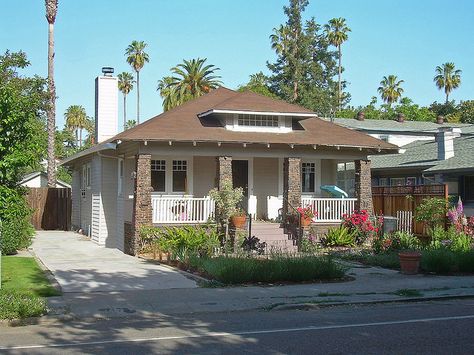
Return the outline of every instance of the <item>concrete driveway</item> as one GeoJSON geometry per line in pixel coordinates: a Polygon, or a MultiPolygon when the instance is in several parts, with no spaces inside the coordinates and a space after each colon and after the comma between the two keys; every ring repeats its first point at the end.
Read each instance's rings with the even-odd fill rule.
{"type": "Polygon", "coordinates": [[[38,231],[32,247],[34,253],[53,274],[61,286],[63,292],[99,292],[185,288],[196,288],[196,283],[179,272],[170,268],[152,263],[124,254],[117,249],[112,249],[99,246],[90,241],[82,235],[73,232],[53,231],[38,231]]]}

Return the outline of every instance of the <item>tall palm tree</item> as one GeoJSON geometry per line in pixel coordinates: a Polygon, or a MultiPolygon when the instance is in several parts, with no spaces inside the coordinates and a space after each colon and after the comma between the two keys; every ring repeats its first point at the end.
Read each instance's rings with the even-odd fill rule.
{"type": "Polygon", "coordinates": [[[341,45],[348,39],[348,32],[351,32],[351,29],[347,26],[344,18],[333,18],[324,26],[327,38],[330,44],[338,48],[338,99],[339,109],[341,109],[342,103],[341,73],[342,71],[341,61],[342,57],[341,45]]]}
{"type": "Polygon", "coordinates": [[[123,94],[123,128],[125,131],[126,127],[126,97],[130,92],[133,88],[133,83],[135,83],[134,79],[132,74],[127,72],[123,72],[119,74],[118,75],[118,88],[123,94]]]}
{"type": "Polygon", "coordinates": [[[446,96],[446,103],[450,102],[449,101],[449,95],[453,89],[458,88],[461,83],[461,75],[462,71],[459,69],[455,69],[455,64],[451,62],[447,62],[441,66],[437,66],[435,70],[437,75],[433,79],[439,90],[444,89],[446,96]]]}
{"type": "Polygon", "coordinates": [[[219,75],[215,75],[216,71],[220,69],[211,64],[205,65],[206,59],[197,58],[197,59],[186,60],[171,69],[173,76],[165,77],[159,81],[157,90],[164,99],[163,104],[164,111],[170,109],[190,100],[201,96],[222,85],[219,75]]]}
{"type": "Polygon", "coordinates": [[[137,80],[136,79],[137,87],[137,123],[140,123],[140,102],[139,79],[139,71],[143,68],[144,64],[149,62],[149,55],[144,51],[147,45],[144,41],[136,41],[134,40],[126,49],[125,53],[127,61],[135,71],[137,80]]]}
{"type": "Polygon", "coordinates": [[[47,173],[48,187],[56,187],[56,170],[55,147],[55,107],[56,93],[54,79],[54,25],[57,13],[58,4],[58,0],[45,0],[46,16],[48,24],[48,83],[49,103],[47,111],[47,132],[48,136],[47,153],[47,162],[48,160],[47,173]]]}
{"type": "Polygon", "coordinates": [[[67,108],[64,114],[67,129],[75,133],[77,145],[82,148],[82,132],[84,128],[88,130],[90,129],[90,122],[85,110],[83,106],[77,105],[72,105],[67,108]]]}
{"type": "Polygon", "coordinates": [[[378,91],[384,101],[391,107],[392,103],[396,102],[400,98],[404,91],[401,85],[405,80],[398,80],[397,76],[393,75],[388,76],[384,76],[382,81],[380,83],[381,86],[378,89],[378,91]]]}

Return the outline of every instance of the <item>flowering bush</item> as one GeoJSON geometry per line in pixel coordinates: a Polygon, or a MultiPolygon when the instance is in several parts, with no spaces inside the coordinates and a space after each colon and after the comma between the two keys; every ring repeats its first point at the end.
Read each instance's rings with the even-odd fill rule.
{"type": "Polygon", "coordinates": [[[342,225],[347,228],[348,228],[350,232],[354,233],[355,240],[357,244],[361,244],[369,238],[375,237],[382,231],[381,229],[383,222],[383,217],[379,216],[375,221],[371,222],[369,215],[365,209],[360,211],[354,211],[351,215],[345,214],[343,216],[343,221],[342,225]]]}
{"type": "Polygon", "coordinates": [[[464,215],[463,206],[461,199],[459,199],[457,205],[448,210],[447,215],[449,220],[455,229],[458,233],[462,233],[471,237],[474,237],[474,217],[470,217],[468,218],[464,215]]]}
{"type": "Polygon", "coordinates": [[[372,246],[373,250],[376,254],[388,252],[392,251],[413,250],[418,250],[422,249],[422,245],[420,241],[417,237],[410,233],[398,231],[391,234],[380,234],[375,237],[372,242],[372,246]]]}
{"type": "Polygon", "coordinates": [[[305,253],[313,253],[317,252],[320,248],[320,244],[318,243],[317,236],[313,235],[314,234],[310,234],[302,237],[301,244],[301,251],[305,253]]]}
{"type": "Polygon", "coordinates": [[[312,210],[311,206],[306,206],[308,207],[301,207],[297,208],[297,210],[301,217],[309,219],[313,219],[316,215],[317,217],[317,212],[312,210]]]}

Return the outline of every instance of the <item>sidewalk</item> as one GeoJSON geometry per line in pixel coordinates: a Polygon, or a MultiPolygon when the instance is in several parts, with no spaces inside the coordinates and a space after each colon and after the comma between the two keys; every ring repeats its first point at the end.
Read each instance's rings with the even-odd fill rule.
{"type": "Polygon", "coordinates": [[[83,293],[67,293],[62,296],[48,299],[52,315],[68,318],[106,318],[139,316],[137,317],[168,316],[192,313],[303,308],[342,304],[390,302],[452,297],[474,297],[474,276],[459,276],[403,275],[396,271],[373,267],[366,267],[353,263],[347,274],[356,279],[348,282],[274,286],[262,286],[210,288],[201,288],[83,293]]]}

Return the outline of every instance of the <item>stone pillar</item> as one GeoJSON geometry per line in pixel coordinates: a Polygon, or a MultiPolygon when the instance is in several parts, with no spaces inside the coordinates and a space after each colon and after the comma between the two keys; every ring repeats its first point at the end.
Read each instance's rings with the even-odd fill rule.
{"type": "Polygon", "coordinates": [[[283,204],[283,217],[285,217],[288,213],[292,214],[292,208],[288,204],[289,202],[294,208],[301,207],[301,158],[284,158],[283,167],[283,195],[284,199],[283,204]]]}
{"type": "Polygon", "coordinates": [[[218,189],[221,190],[225,181],[231,182],[229,183],[232,184],[232,157],[228,157],[220,156],[221,157],[216,157],[217,162],[216,167],[217,167],[216,176],[216,184],[215,184],[218,189]]]}
{"type": "Polygon", "coordinates": [[[138,154],[136,157],[136,175],[134,183],[134,198],[132,222],[131,240],[125,240],[125,253],[132,255],[136,255],[138,246],[139,232],[140,227],[146,225],[152,225],[152,214],[151,193],[152,189],[151,184],[151,154],[138,154]]]}
{"type": "Polygon", "coordinates": [[[355,206],[356,210],[367,210],[368,214],[372,216],[373,214],[373,205],[371,183],[371,162],[368,160],[355,160],[355,196],[357,199],[355,206]]]}

